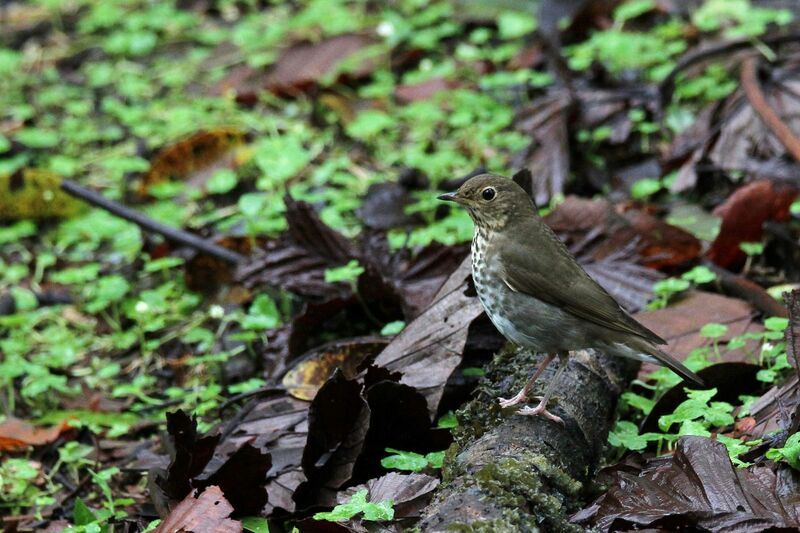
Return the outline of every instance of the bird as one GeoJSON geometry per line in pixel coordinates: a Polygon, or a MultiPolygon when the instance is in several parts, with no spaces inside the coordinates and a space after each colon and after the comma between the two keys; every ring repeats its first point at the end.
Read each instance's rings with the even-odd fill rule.
{"type": "Polygon", "coordinates": [[[666,366],[692,384],[703,386],[701,378],[659,347],[667,343],[627,313],[605,289],[586,273],[564,244],[539,216],[532,198],[514,180],[495,174],[482,174],[466,180],[456,191],[438,195],[439,200],[454,202],[466,209],[474,224],[471,252],[472,277],[478,297],[492,323],[506,339],[519,346],[546,356],[516,396],[500,399],[500,407],[505,408],[527,403],[531,389],[548,365],[557,357],[559,366],[538,404],[517,409],[518,414],[543,417],[562,424],[563,420],[546,409],[560,375],[566,368],[570,352],[590,348],[608,354],[666,366]]]}

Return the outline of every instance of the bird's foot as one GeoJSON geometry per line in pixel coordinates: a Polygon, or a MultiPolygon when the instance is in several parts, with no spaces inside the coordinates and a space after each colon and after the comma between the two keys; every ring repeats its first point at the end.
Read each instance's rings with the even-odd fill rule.
{"type": "Polygon", "coordinates": [[[558,416],[553,414],[547,410],[544,403],[540,403],[535,407],[525,407],[519,410],[517,414],[528,416],[542,416],[550,420],[565,426],[563,419],[558,416]]]}
{"type": "Polygon", "coordinates": [[[519,391],[516,395],[509,399],[499,398],[499,403],[502,408],[512,407],[521,403],[525,403],[528,399],[527,395],[524,389],[519,391]]]}

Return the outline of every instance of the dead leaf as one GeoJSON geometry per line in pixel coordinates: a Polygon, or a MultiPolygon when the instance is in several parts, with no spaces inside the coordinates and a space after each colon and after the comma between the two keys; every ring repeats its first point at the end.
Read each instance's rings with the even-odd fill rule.
{"type": "Polygon", "coordinates": [[[617,470],[613,475],[614,481],[609,490],[586,508],[570,517],[574,523],[604,531],[626,531],[650,528],[659,530],[760,531],[784,528],[794,530],[800,527],[800,503],[794,496],[798,490],[797,483],[788,471],[786,476],[762,465],[741,470],[732,465],[725,447],[722,443],[702,437],[682,437],[673,456],[652,459],[638,472],[630,467],[617,470]]]}
{"type": "Polygon", "coordinates": [[[219,429],[224,438],[217,448],[217,454],[227,455],[249,442],[271,456],[273,464],[265,476],[265,483],[268,499],[263,515],[268,516],[276,512],[295,512],[295,504],[293,497],[294,491],[306,478],[302,471],[301,463],[308,432],[308,411],[309,403],[292,398],[282,391],[275,391],[248,403],[238,412],[236,417],[222,424],[219,429]]]}
{"type": "MultiPolygon", "coordinates": [[[[259,92],[267,90],[283,96],[292,96],[312,90],[321,79],[333,73],[336,67],[344,61],[351,61],[375,42],[370,36],[356,34],[343,34],[328,38],[316,43],[306,43],[296,44],[284,50],[275,64],[265,72],[246,65],[234,67],[215,89],[215,94],[223,94],[233,90],[239,103],[252,104],[257,100],[259,92]]],[[[368,75],[372,70],[375,61],[364,58],[356,67],[348,72],[348,77],[358,79],[368,75]]]]}
{"type": "MultiPolygon", "coordinates": [[[[196,174],[206,171],[215,170],[224,166],[237,166],[234,149],[244,143],[245,133],[238,129],[221,127],[215,129],[201,130],[162,149],[153,157],[149,170],[132,181],[131,186],[140,202],[148,197],[150,188],[155,185],[169,181],[190,179],[194,175],[195,182],[202,180],[196,174]]],[[[210,176],[210,171],[203,175],[210,176]]]]}
{"type": "Polygon", "coordinates": [[[402,376],[400,383],[416,388],[426,397],[431,418],[435,415],[447,379],[460,362],[469,326],[484,310],[478,299],[464,294],[467,287],[464,281],[469,275],[470,267],[469,259],[465,259],[456,271],[450,276],[429,308],[408,325],[377,357],[374,364],[391,372],[399,372],[402,376]]]}
{"type": "Polygon", "coordinates": [[[199,436],[195,420],[180,410],[167,415],[167,429],[171,439],[171,462],[166,472],[153,471],[151,475],[151,495],[157,508],[163,513],[172,502],[183,499],[192,489],[218,485],[239,514],[259,514],[267,502],[266,475],[271,466],[271,454],[255,447],[248,440],[236,448],[217,449],[222,435],[199,436]]]}
{"type": "Polygon", "coordinates": [[[30,446],[39,446],[52,443],[64,432],[70,428],[68,420],[64,420],[57,425],[46,428],[37,427],[25,421],[15,418],[8,418],[0,424],[0,451],[4,451],[9,452],[23,450],[30,446]]]}
{"type": "Polygon", "coordinates": [[[565,93],[544,96],[535,102],[516,123],[517,129],[531,136],[532,143],[524,153],[523,157],[516,166],[530,170],[533,181],[532,190],[534,199],[537,205],[546,205],[551,197],[564,193],[564,188],[569,177],[570,163],[567,117],[572,101],[565,93]]]}
{"type": "Polygon", "coordinates": [[[430,499],[433,491],[440,483],[439,479],[426,474],[414,473],[407,474],[395,472],[391,472],[378,478],[371,479],[365,484],[352,487],[339,493],[336,500],[339,504],[347,502],[354,493],[365,488],[368,489],[368,501],[377,502],[388,500],[392,501],[396,519],[420,516],[421,511],[430,499]]]}
{"type": "Polygon", "coordinates": [[[373,357],[383,349],[388,342],[386,338],[363,338],[361,339],[344,339],[332,342],[315,349],[301,358],[299,362],[283,376],[282,383],[286,388],[288,393],[297,399],[309,401],[313,400],[319,390],[332,374],[335,369],[341,369],[345,377],[352,379],[357,375],[357,368],[366,359],[373,357]]]}
{"type": "Polygon", "coordinates": [[[357,215],[367,228],[378,230],[386,230],[398,227],[406,227],[422,221],[419,216],[408,215],[404,210],[405,206],[409,205],[412,200],[409,195],[409,190],[398,183],[387,182],[385,183],[377,183],[370,185],[361,205],[356,211],[357,215]]]}
{"type": "Polygon", "coordinates": [[[261,251],[255,253],[251,261],[239,267],[235,279],[250,288],[263,284],[281,288],[307,297],[328,299],[346,296],[352,292],[350,286],[345,283],[325,283],[325,269],[343,265],[350,260],[358,257],[357,250],[349,240],[323,223],[310,204],[300,201],[296,201],[287,195],[285,198],[288,233],[281,238],[268,240],[261,251]]]}
{"type": "Polygon", "coordinates": [[[308,435],[302,461],[303,471],[307,479],[296,489],[293,499],[303,508],[310,506],[331,506],[335,504],[337,491],[351,479],[355,463],[361,453],[369,426],[370,416],[369,406],[361,394],[361,384],[353,380],[347,380],[340,371],[336,371],[319,391],[309,407],[308,418],[308,435]]]}
{"type": "Polygon", "coordinates": [[[410,84],[398,85],[395,89],[395,96],[400,103],[408,103],[430,99],[437,93],[443,91],[450,90],[456,87],[456,83],[450,80],[443,78],[433,78],[417,84],[410,84]]]}
{"type": "Polygon", "coordinates": [[[773,183],[772,181],[763,180],[747,184],[736,191],[714,210],[713,214],[722,218],[721,228],[708,253],[708,257],[719,266],[727,268],[744,260],[745,254],[738,246],[743,242],[757,242],[761,240],[764,223],[768,221],[786,221],[789,217],[789,208],[798,194],[798,190],[791,186],[773,183]]]}
{"type": "Polygon", "coordinates": [[[9,175],[0,175],[0,220],[16,220],[29,219],[36,220],[46,218],[67,218],[75,215],[85,209],[85,204],[79,201],[61,190],[60,186],[62,179],[59,175],[42,169],[26,168],[9,175]]]}
{"type": "MultiPolygon", "coordinates": [[[[754,311],[746,301],[701,291],[691,291],[681,300],[664,309],[637,313],[635,318],[668,342],[664,350],[682,361],[693,349],[703,346],[711,346],[712,340],[699,336],[699,328],[708,323],[718,323],[726,325],[728,329],[725,335],[718,340],[723,343],[735,336],[741,335],[747,332],[762,332],[764,327],[753,320],[754,311]]],[[[741,349],[729,351],[722,349],[723,360],[730,362],[738,362],[747,360],[747,351],[741,349]]],[[[639,377],[653,371],[656,367],[644,363],[639,377]]],[[[754,345],[748,345],[748,351],[752,351],[754,345]]]]}
{"type": "Polygon", "coordinates": [[[154,533],[241,533],[243,529],[240,522],[228,518],[234,509],[226,499],[219,487],[213,485],[208,487],[198,496],[189,495],[159,524],[154,533]]]}

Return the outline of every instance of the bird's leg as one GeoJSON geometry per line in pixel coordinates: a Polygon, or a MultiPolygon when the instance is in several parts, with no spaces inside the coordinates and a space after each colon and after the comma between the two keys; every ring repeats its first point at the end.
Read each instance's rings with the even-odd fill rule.
{"type": "Polygon", "coordinates": [[[509,399],[500,398],[499,403],[502,408],[510,407],[527,401],[530,390],[548,365],[549,365],[556,356],[554,353],[549,353],[542,362],[535,372],[529,379],[521,390],[513,397],[509,399]]]}
{"type": "Polygon", "coordinates": [[[563,425],[564,423],[561,418],[549,412],[546,408],[548,402],[554,391],[560,376],[567,367],[568,359],[568,352],[559,352],[559,367],[551,380],[546,387],[544,394],[539,403],[536,407],[525,407],[519,410],[518,414],[530,416],[543,416],[548,419],[563,425]]]}

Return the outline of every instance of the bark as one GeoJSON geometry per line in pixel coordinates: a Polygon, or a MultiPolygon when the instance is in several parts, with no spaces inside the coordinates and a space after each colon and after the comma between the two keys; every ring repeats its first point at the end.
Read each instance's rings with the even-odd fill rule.
{"type": "MultiPolygon", "coordinates": [[[[426,509],[418,526],[420,532],[459,531],[523,532],[528,531],[583,531],[580,527],[569,523],[568,517],[582,506],[587,485],[594,473],[606,443],[619,395],[638,370],[638,363],[584,351],[573,353],[550,406],[551,411],[565,420],[563,426],[539,417],[528,417],[501,411],[496,400],[516,393],[542,358],[519,349],[507,349],[499,354],[489,366],[486,378],[475,399],[459,412],[459,427],[455,432],[456,442],[448,452],[443,474],[444,480],[432,502],[426,509]]],[[[554,362],[536,386],[539,394],[558,365],[554,362]]]]}

